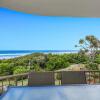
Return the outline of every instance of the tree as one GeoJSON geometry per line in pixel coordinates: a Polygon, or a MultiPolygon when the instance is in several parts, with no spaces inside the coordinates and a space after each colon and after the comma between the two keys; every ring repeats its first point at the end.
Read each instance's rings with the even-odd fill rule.
{"type": "Polygon", "coordinates": [[[100,49],[100,40],[94,36],[93,35],[89,35],[84,38],[86,39],[80,39],[79,41],[79,45],[75,45],[75,47],[79,47],[80,48],[80,52],[78,53],[85,55],[83,54],[87,54],[89,57],[89,62],[94,62],[94,59],[96,56],[97,51],[100,49]]]}

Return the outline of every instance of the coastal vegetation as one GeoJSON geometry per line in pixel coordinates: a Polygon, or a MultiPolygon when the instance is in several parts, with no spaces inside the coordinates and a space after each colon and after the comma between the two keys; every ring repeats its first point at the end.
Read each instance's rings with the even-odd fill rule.
{"type": "Polygon", "coordinates": [[[94,70],[98,69],[98,64],[100,60],[99,59],[100,53],[99,49],[100,51],[100,40],[94,36],[92,35],[88,35],[90,36],[86,36],[84,39],[80,39],[79,42],[79,44],[74,47],[79,47],[80,49],[79,53],[80,55],[84,55],[88,56],[88,58],[87,62],[86,67],[90,69],[92,68],[94,70]]]}
{"type": "MultiPolygon", "coordinates": [[[[85,64],[87,65],[89,58],[88,56],[84,55],[80,55],[79,53],[73,54],[47,54],[46,54],[37,53],[33,54],[25,56],[12,59],[5,60],[1,60],[0,63],[0,75],[9,75],[16,74],[25,73],[31,70],[38,71],[52,71],[61,69],[66,68],[67,68],[71,65],[76,64],[85,64]]],[[[94,66],[93,64],[89,67],[90,66],[86,66],[90,69],[93,70],[93,69],[98,70],[97,64],[98,66],[100,63],[100,54],[98,55],[97,55],[94,62],[95,62],[94,66]]]]}
{"type": "Polygon", "coordinates": [[[72,53],[66,54],[68,53],[62,54],[50,54],[38,53],[34,53],[29,55],[18,57],[11,59],[0,60],[0,76],[7,75],[19,74],[28,72],[32,70],[37,71],[54,71],[70,67],[70,65],[79,64],[84,64],[86,69],[89,70],[99,70],[100,68],[99,69],[100,59],[100,50],[99,52],[100,47],[100,43],[99,39],[98,39],[94,36],[86,36],[85,39],[83,39],[79,40],[79,44],[75,46],[80,48],[80,51],[77,53],[72,53]]]}

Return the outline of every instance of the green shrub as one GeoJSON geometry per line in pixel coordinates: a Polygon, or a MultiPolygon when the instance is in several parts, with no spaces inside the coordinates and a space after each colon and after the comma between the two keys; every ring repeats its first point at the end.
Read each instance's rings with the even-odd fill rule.
{"type": "Polygon", "coordinates": [[[13,72],[14,74],[18,74],[25,73],[29,72],[29,69],[24,66],[16,66],[16,67],[13,72]]]}
{"type": "Polygon", "coordinates": [[[55,76],[56,80],[61,80],[61,73],[57,73],[55,76]]]}
{"type": "Polygon", "coordinates": [[[11,64],[7,63],[0,63],[0,75],[8,75],[12,74],[13,70],[13,66],[12,68],[11,64]]]}
{"type": "Polygon", "coordinates": [[[98,55],[97,55],[95,59],[95,63],[96,63],[100,64],[100,54],[98,55]]]}
{"type": "Polygon", "coordinates": [[[74,54],[67,54],[68,56],[66,58],[68,62],[73,64],[74,63],[75,64],[84,63],[88,61],[88,57],[86,55],[76,54],[78,53],[74,54]]]}
{"type": "Polygon", "coordinates": [[[87,65],[86,63],[86,68],[88,68],[90,70],[100,70],[98,68],[98,64],[96,63],[88,63],[87,65]]]}
{"type": "Polygon", "coordinates": [[[62,68],[66,68],[70,65],[69,62],[68,62],[60,56],[58,55],[59,56],[55,55],[50,57],[49,58],[46,64],[46,69],[50,71],[57,70],[62,68]]]}
{"type": "Polygon", "coordinates": [[[29,71],[30,68],[30,70],[41,71],[47,71],[45,70],[50,71],[58,70],[60,69],[69,67],[72,64],[86,64],[86,67],[89,69],[94,70],[98,70],[98,68],[97,64],[100,64],[100,54],[96,55],[95,60],[93,62],[95,63],[89,63],[88,65],[89,60],[88,56],[87,56],[83,54],[78,53],[72,54],[47,54],[37,53],[33,53],[35,54],[26,55],[28,56],[19,57],[12,59],[4,60],[0,60],[0,75],[9,75],[16,74],[25,73],[29,71]]]}

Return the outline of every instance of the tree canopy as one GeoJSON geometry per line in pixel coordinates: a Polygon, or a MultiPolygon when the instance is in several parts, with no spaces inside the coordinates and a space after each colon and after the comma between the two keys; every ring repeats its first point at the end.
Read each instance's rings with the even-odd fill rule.
{"type": "Polygon", "coordinates": [[[75,47],[79,47],[80,48],[80,52],[81,54],[85,54],[89,55],[90,61],[91,62],[93,62],[98,50],[100,50],[100,40],[96,37],[92,35],[90,35],[86,36],[84,39],[80,39],[79,41],[79,44],[77,45],[75,45],[75,47]]]}

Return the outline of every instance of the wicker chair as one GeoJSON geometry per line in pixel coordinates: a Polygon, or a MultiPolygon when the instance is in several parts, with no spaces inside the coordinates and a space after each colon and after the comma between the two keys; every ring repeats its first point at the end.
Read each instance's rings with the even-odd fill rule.
{"type": "Polygon", "coordinates": [[[51,85],[55,85],[54,73],[52,72],[30,72],[29,74],[28,85],[31,86],[40,86],[51,85]]]}
{"type": "Polygon", "coordinates": [[[62,85],[69,84],[86,84],[87,83],[86,80],[86,76],[84,71],[68,71],[66,72],[62,72],[61,74],[62,80],[61,78],[61,83],[62,85]]]}

